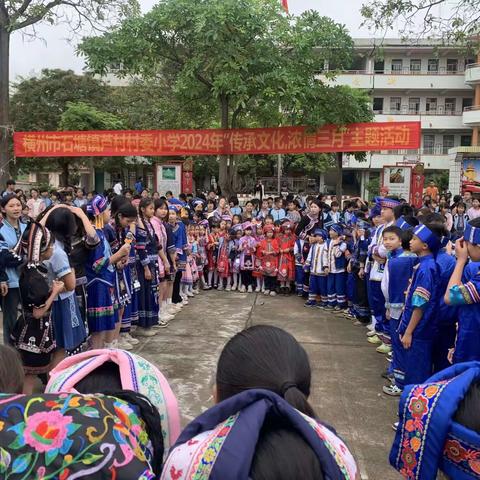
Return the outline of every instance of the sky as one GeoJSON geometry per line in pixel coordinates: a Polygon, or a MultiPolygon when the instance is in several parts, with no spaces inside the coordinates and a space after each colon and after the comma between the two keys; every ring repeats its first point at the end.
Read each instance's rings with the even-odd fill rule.
{"type": "MultiPolygon", "coordinates": [[[[54,26],[48,25],[40,25],[37,29],[38,40],[32,40],[24,36],[19,32],[15,32],[12,37],[10,60],[10,76],[12,81],[19,76],[26,77],[35,76],[44,68],[51,68],[72,69],[77,72],[81,72],[84,63],[75,53],[75,46],[79,39],[72,39],[67,26],[63,25],[54,26]]],[[[364,37],[373,35],[365,28],[360,28],[362,18],[359,11],[363,3],[368,3],[368,0],[289,0],[289,6],[291,13],[297,14],[310,9],[318,10],[322,15],[331,17],[338,22],[346,25],[352,37],[364,37]]],[[[144,12],[148,11],[156,0],[140,0],[141,7],[144,12]]]]}

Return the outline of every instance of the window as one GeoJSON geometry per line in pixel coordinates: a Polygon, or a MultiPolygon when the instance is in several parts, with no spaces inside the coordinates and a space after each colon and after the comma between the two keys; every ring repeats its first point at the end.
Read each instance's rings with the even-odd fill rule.
{"type": "Polygon", "coordinates": [[[437,59],[429,59],[428,62],[428,72],[433,73],[438,73],[439,65],[439,60],[437,59]]]}
{"type": "Polygon", "coordinates": [[[385,69],[385,64],[384,60],[376,60],[374,64],[374,72],[376,73],[383,74],[385,69]]]}
{"type": "Polygon", "coordinates": [[[413,73],[420,73],[421,69],[421,59],[410,59],[410,72],[413,73]]]}
{"type": "Polygon", "coordinates": [[[463,98],[462,101],[462,110],[466,110],[464,109],[470,107],[473,105],[473,99],[471,98],[463,98]]]}
{"type": "Polygon", "coordinates": [[[465,59],[465,67],[467,67],[469,65],[476,64],[475,59],[470,58],[468,59],[469,58],[465,59]]]}
{"type": "Polygon", "coordinates": [[[375,97],[373,100],[373,111],[376,112],[381,112],[383,111],[384,99],[381,97],[375,97]]]}
{"type": "Polygon", "coordinates": [[[392,72],[402,72],[403,68],[403,60],[401,59],[393,59],[392,61],[391,68],[392,72]]]}
{"type": "Polygon", "coordinates": [[[437,109],[437,98],[429,97],[428,97],[426,99],[426,112],[435,113],[436,113],[437,109]]]}
{"type": "Polygon", "coordinates": [[[354,56],[351,68],[351,70],[356,71],[365,71],[366,67],[366,61],[364,57],[360,56],[354,56]]]}
{"type": "Polygon", "coordinates": [[[448,154],[448,150],[454,147],[454,135],[444,135],[443,138],[443,152],[444,154],[448,154]]]}
{"type": "Polygon", "coordinates": [[[460,146],[471,146],[472,136],[470,135],[462,135],[461,138],[460,142],[460,146]]]}
{"type": "Polygon", "coordinates": [[[454,114],[456,110],[456,98],[446,98],[445,101],[445,114],[454,114]]]}
{"type": "Polygon", "coordinates": [[[458,59],[447,59],[447,73],[457,73],[458,71],[458,59]]]}
{"type": "Polygon", "coordinates": [[[409,100],[409,113],[412,114],[418,114],[420,109],[420,98],[418,97],[410,97],[409,100]]]}
{"type": "Polygon", "coordinates": [[[423,153],[428,154],[432,154],[434,153],[435,135],[428,134],[427,136],[427,134],[423,136],[423,153]]]}
{"type": "Polygon", "coordinates": [[[390,110],[392,113],[396,113],[400,112],[401,108],[401,97],[391,97],[390,100],[390,110]]]}

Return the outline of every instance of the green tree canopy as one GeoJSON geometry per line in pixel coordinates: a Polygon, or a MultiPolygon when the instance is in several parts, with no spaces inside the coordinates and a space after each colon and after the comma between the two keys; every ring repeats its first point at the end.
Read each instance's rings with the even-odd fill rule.
{"type": "MultiPolygon", "coordinates": [[[[213,121],[207,114],[205,127],[219,126],[225,129],[248,126],[298,125],[304,123],[315,126],[331,123],[341,125],[355,121],[367,121],[371,119],[370,110],[364,109],[365,99],[360,93],[348,92],[346,87],[328,87],[317,78],[325,62],[339,69],[348,68],[352,58],[353,42],[344,26],[313,11],[306,12],[298,17],[286,16],[278,0],[164,0],[146,14],[127,19],[112,31],[101,36],[84,39],[78,50],[85,55],[89,68],[98,73],[106,73],[112,64],[120,65],[120,75],[139,75],[144,78],[163,81],[180,105],[192,112],[205,110],[216,112],[213,121]]],[[[224,156],[220,161],[219,183],[224,193],[230,194],[237,164],[224,156]]]]}

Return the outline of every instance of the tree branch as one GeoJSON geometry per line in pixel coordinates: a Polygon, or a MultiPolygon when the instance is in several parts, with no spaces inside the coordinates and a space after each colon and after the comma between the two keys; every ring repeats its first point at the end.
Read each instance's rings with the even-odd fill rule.
{"type": "Polygon", "coordinates": [[[13,23],[25,12],[32,2],[34,0],[24,0],[21,6],[10,15],[10,22],[13,23]]]}
{"type": "Polygon", "coordinates": [[[46,15],[50,11],[57,6],[62,5],[60,4],[66,3],[62,0],[54,0],[45,5],[44,10],[41,14],[39,14],[28,17],[23,21],[16,24],[10,24],[10,31],[20,30],[21,29],[32,25],[42,20],[46,15]]]}

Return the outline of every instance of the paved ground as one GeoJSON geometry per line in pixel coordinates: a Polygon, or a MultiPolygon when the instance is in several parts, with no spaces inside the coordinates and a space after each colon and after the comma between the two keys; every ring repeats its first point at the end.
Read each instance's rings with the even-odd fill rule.
{"type": "Polygon", "coordinates": [[[384,357],[366,342],[365,328],[353,326],[350,320],[326,314],[322,311],[304,308],[301,300],[295,297],[266,297],[254,294],[204,292],[191,302],[161,334],[146,341],[137,351],[157,364],[170,381],[179,401],[184,422],[187,422],[211,405],[212,400],[211,389],[217,358],[223,346],[231,336],[246,326],[261,324],[272,324],[286,329],[300,341],[310,356],[313,374],[311,402],[321,419],[334,426],[350,446],[359,464],[362,480],[393,480],[401,477],[388,465],[388,454],[394,434],[390,424],[396,419],[397,400],[380,393],[384,382],[380,374],[385,365],[384,357]]]}
{"type": "Polygon", "coordinates": [[[156,364],[168,378],[179,401],[184,425],[212,404],[211,390],[217,358],[225,342],[237,332],[247,326],[259,324],[272,324],[286,329],[300,341],[310,356],[313,374],[311,403],[322,420],[334,426],[353,451],[359,465],[362,480],[395,480],[401,478],[388,464],[388,454],[394,435],[390,425],[395,420],[398,401],[380,393],[384,382],[380,374],[385,365],[384,357],[366,342],[365,328],[353,326],[351,321],[338,316],[329,315],[322,311],[304,308],[301,300],[296,297],[278,297],[274,298],[253,294],[202,292],[175,319],[168,328],[155,337],[144,340],[135,351],[156,364]]]}

